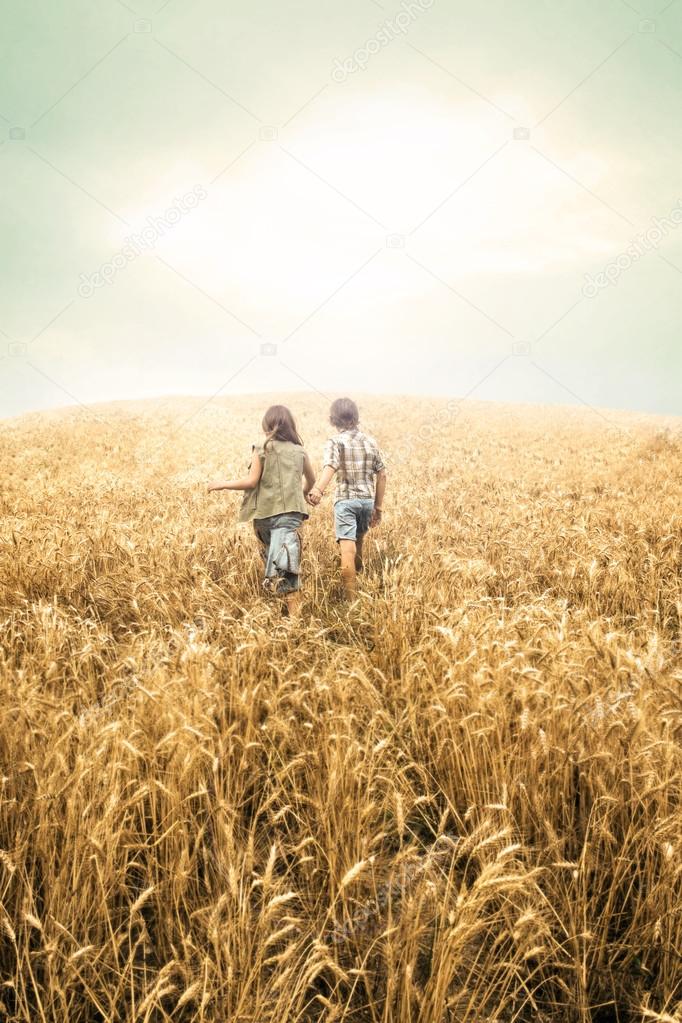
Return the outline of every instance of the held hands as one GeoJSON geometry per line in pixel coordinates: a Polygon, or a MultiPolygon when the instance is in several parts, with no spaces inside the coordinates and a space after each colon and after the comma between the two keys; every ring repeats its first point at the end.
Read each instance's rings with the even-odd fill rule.
{"type": "Polygon", "coordinates": [[[305,496],[307,503],[312,506],[317,506],[320,502],[323,496],[321,492],[317,487],[313,487],[305,496]]]}

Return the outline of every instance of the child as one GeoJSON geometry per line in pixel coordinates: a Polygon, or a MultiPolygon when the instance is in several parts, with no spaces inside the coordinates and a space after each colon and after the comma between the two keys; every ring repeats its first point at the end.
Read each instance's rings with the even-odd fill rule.
{"type": "Polygon", "coordinates": [[[363,570],[362,553],[364,537],[369,527],[378,525],[381,519],[386,482],[386,473],[383,458],[375,441],[359,429],[359,413],[356,403],[346,397],[333,402],[330,411],[330,423],[340,432],[325,443],[323,467],[318,484],[312,486],[307,498],[309,504],[317,505],[334,474],[338,472],[334,500],[335,535],[340,549],[342,579],[347,598],[352,598],[356,591],[356,572],[363,570]]]}
{"type": "Polygon", "coordinates": [[[314,473],[289,408],[276,404],[267,409],[261,425],[266,437],[262,445],[252,444],[252,457],[247,478],[210,483],[208,490],[245,490],[238,521],[252,521],[265,564],[264,588],[285,595],[290,618],[300,614],[299,580],[301,543],[298,531],[304,519],[308,518],[306,498],[315,481],[314,473]],[[301,487],[305,476],[305,488],[301,487]]]}

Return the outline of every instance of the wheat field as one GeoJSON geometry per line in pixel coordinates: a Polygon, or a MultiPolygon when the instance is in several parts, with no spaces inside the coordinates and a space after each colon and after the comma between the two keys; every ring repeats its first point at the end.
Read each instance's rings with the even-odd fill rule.
{"type": "MultiPolygon", "coordinates": [[[[389,467],[384,523],[370,534],[358,600],[349,608],[341,602],[329,496],[304,526],[304,618],[289,622],[260,588],[258,550],[249,526],[237,526],[238,495],[205,493],[208,479],[242,474],[270,396],[117,403],[29,415],[0,424],[3,465],[0,702],[0,1020],[66,1023],[121,1021],[201,1023],[457,1023],[682,1020],[682,439],[678,420],[591,410],[397,398],[360,398],[362,421],[381,443],[389,467]]],[[[329,402],[311,394],[287,397],[318,471],[329,402]]]]}

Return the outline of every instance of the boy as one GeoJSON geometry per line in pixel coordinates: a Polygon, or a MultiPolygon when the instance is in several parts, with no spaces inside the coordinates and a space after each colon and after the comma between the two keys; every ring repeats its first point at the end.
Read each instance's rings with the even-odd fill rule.
{"type": "Polygon", "coordinates": [[[364,537],[369,527],[380,524],[386,483],[386,471],[381,453],[375,441],[359,429],[359,414],[357,406],[351,399],[341,398],[331,403],[330,422],[339,432],[325,444],[322,472],[316,485],[312,487],[307,497],[309,504],[317,505],[334,475],[338,472],[334,498],[335,535],[340,549],[342,581],[347,598],[352,598],[356,591],[356,572],[363,570],[362,553],[364,537]]]}

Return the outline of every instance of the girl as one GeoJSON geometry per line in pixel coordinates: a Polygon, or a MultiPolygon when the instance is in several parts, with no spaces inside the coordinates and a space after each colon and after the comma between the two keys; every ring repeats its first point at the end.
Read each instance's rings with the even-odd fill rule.
{"type": "Polygon", "coordinates": [[[245,492],[239,515],[239,521],[252,521],[265,564],[264,588],[285,595],[290,617],[297,617],[300,612],[299,580],[301,545],[298,529],[308,516],[307,495],[315,483],[315,476],[309,459],[303,448],[292,413],[286,406],[274,405],[267,409],[262,421],[265,443],[252,445],[252,457],[247,478],[225,481],[213,481],[208,488],[209,493],[216,490],[240,490],[245,492]]]}

